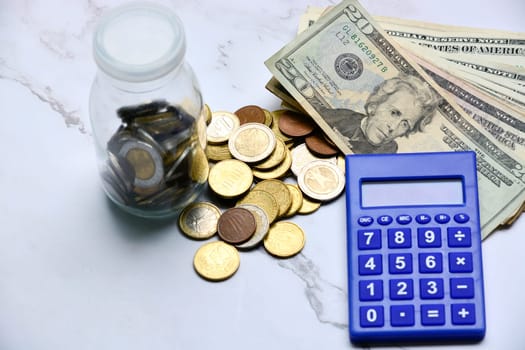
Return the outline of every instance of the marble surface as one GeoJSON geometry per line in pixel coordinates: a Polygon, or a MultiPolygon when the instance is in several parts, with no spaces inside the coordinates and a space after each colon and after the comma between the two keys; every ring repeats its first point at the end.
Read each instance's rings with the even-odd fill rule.
{"type": "MultiPolygon", "coordinates": [[[[301,255],[281,261],[271,257],[262,248],[241,254],[241,267],[234,277],[222,283],[211,283],[199,278],[191,266],[194,253],[202,243],[187,239],[180,233],[175,221],[150,222],[130,217],[111,205],[100,187],[88,114],[88,94],[96,69],[91,52],[91,38],[96,21],[103,12],[122,1],[104,0],[0,1],[0,143],[1,147],[0,184],[0,350],[118,349],[345,349],[353,347],[348,340],[344,196],[311,215],[292,218],[307,231],[307,243],[301,255]]],[[[175,9],[185,24],[188,43],[187,57],[199,78],[205,101],[215,110],[232,110],[254,103],[271,110],[279,108],[279,100],[263,88],[270,75],[262,62],[293,38],[299,17],[308,4],[322,6],[333,4],[324,0],[185,1],[163,1],[175,9]]],[[[523,328],[525,276],[522,251],[525,246],[525,219],[523,215],[511,228],[499,230],[483,243],[487,318],[487,337],[476,349],[524,349],[525,341],[523,328]]],[[[525,5],[521,0],[477,1],[362,0],[363,5],[373,14],[525,32],[525,5]]]]}

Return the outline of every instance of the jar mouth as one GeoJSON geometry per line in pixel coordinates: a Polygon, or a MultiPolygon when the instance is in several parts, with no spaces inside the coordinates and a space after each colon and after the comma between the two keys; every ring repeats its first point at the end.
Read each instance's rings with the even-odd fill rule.
{"type": "Polygon", "coordinates": [[[101,18],[94,35],[93,42],[93,52],[95,61],[99,68],[110,76],[120,80],[135,82],[141,82],[150,81],[161,77],[173,70],[180,64],[184,56],[186,47],[184,29],[181,21],[171,9],[162,5],[145,2],[134,2],[114,8],[101,18]]]}

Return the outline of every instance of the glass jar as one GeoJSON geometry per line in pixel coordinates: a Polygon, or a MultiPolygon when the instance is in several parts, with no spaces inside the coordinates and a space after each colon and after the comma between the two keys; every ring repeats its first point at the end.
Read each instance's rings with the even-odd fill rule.
{"type": "Polygon", "coordinates": [[[133,3],[115,8],[102,17],[96,28],[93,41],[93,53],[98,70],[91,89],[89,105],[91,122],[95,143],[98,166],[104,190],[110,199],[127,212],[144,217],[167,217],[175,214],[198,196],[206,183],[209,168],[204,150],[206,143],[204,108],[198,83],[190,66],[185,60],[185,36],[182,22],[168,7],[150,3],[133,3]]]}

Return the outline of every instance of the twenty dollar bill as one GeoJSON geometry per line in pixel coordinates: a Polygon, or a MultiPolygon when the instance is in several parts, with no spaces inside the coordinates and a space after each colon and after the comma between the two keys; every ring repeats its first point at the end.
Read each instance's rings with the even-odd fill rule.
{"type": "Polygon", "coordinates": [[[456,103],[435,84],[417,64],[408,59],[397,45],[376,23],[356,0],[347,0],[332,9],[290,43],[265,62],[270,71],[299,105],[305,110],[344,153],[382,153],[469,150],[476,151],[478,158],[478,176],[482,233],[484,238],[518,209],[525,199],[525,162],[522,154],[502,148],[490,133],[477,125],[456,103]]]}

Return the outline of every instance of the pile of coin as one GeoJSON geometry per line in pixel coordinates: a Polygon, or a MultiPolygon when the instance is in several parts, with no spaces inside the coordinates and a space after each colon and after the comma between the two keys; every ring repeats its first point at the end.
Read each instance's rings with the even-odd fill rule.
{"type": "Polygon", "coordinates": [[[220,199],[225,199],[231,206],[222,210],[215,204],[208,202],[197,202],[186,207],[179,216],[179,225],[183,233],[194,239],[209,239],[217,233],[220,240],[207,243],[198,250],[194,257],[194,267],[198,274],[209,280],[215,281],[227,279],[237,271],[240,263],[239,250],[248,250],[262,245],[273,256],[283,258],[294,256],[301,251],[305,244],[305,233],[297,224],[286,220],[296,214],[308,214],[317,210],[323,202],[332,200],[340,195],[344,188],[344,159],[335,146],[323,135],[308,115],[284,109],[271,112],[255,105],[247,105],[233,113],[225,111],[211,111],[207,105],[207,144],[206,154],[211,164],[208,179],[209,189],[220,199]]]}
{"type": "Polygon", "coordinates": [[[209,167],[203,149],[199,146],[198,133],[195,119],[183,110],[167,103],[164,99],[148,103],[120,108],[117,113],[122,123],[107,143],[108,162],[103,177],[108,194],[120,204],[140,210],[161,213],[170,211],[185,199],[197,192],[195,188],[204,185],[207,179],[209,167]]]}

